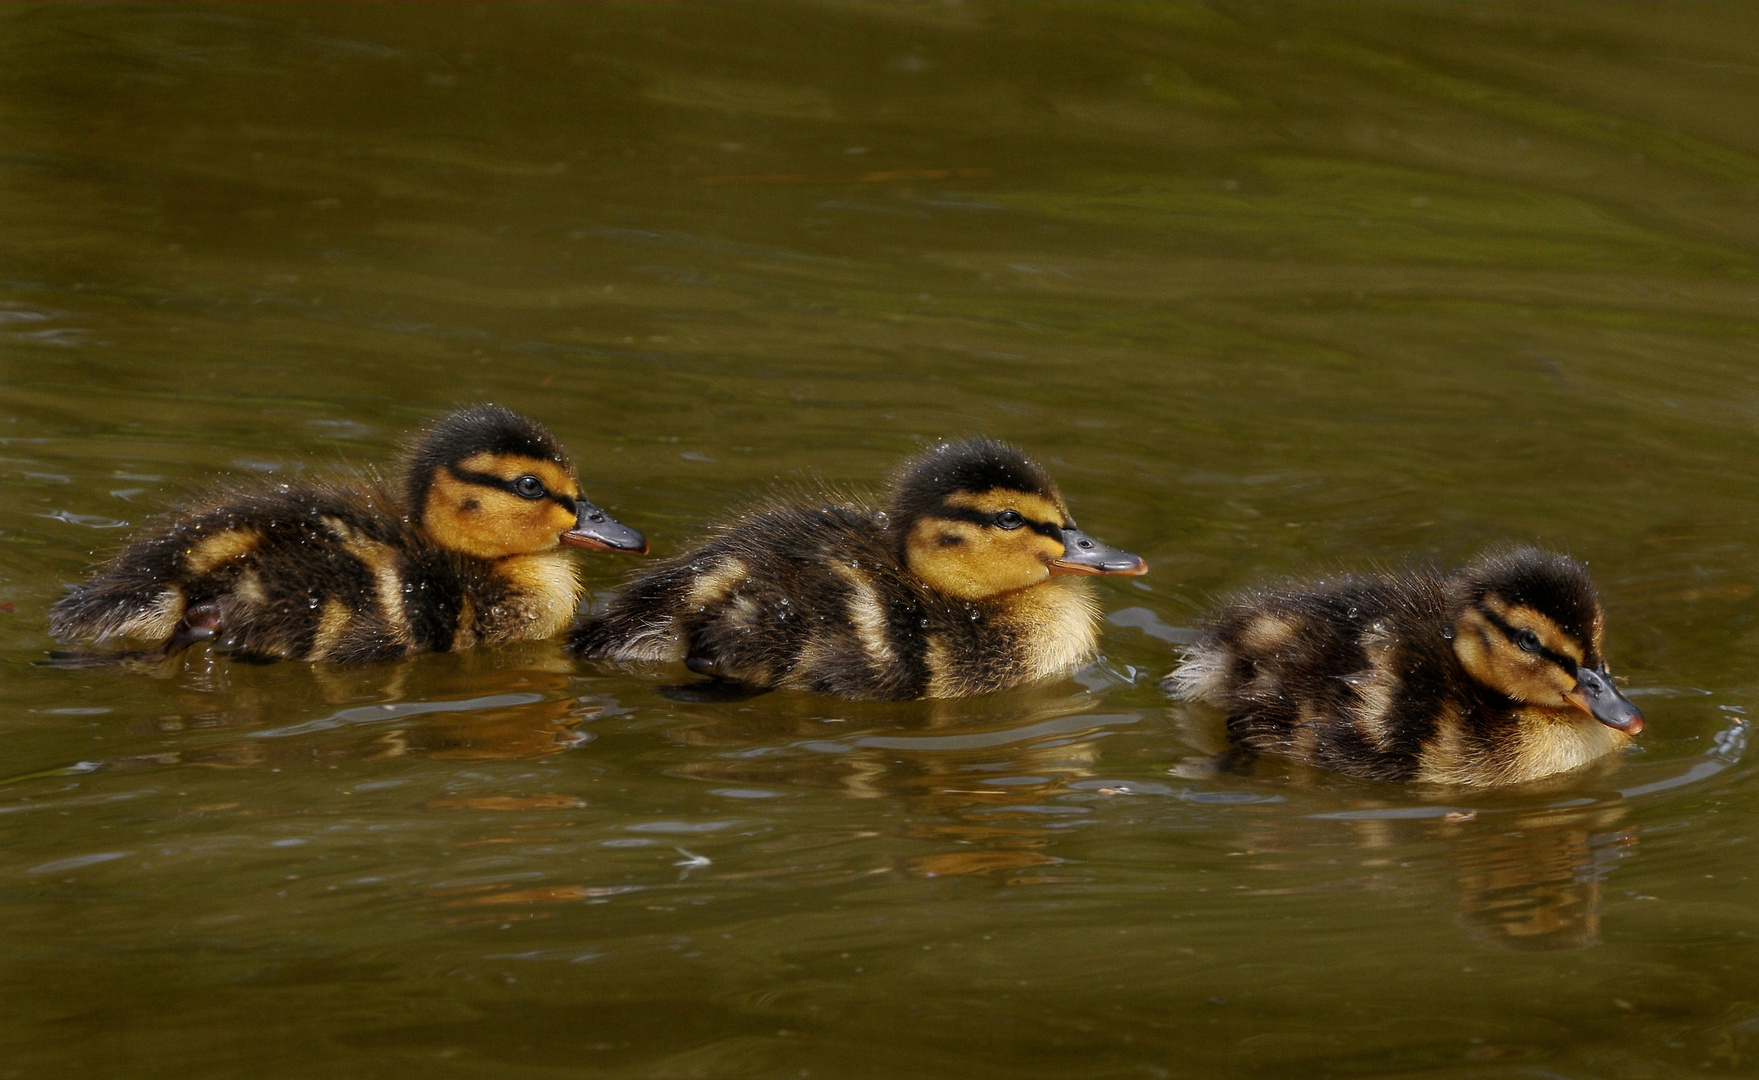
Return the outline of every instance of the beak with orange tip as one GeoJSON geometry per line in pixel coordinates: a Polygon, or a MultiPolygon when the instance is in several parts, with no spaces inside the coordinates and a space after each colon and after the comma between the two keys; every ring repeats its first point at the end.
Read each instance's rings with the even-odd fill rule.
{"type": "Polygon", "coordinates": [[[1566,696],[1570,702],[1604,724],[1634,737],[1643,730],[1645,719],[1641,711],[1620,693],[1606,673],[1584,666],[1577,666],[1577,687],[1566,696]]]}
{"type": "Polygon", "coordinates": [[[1135,576],[1148,572],[1146,562],[1140,556],[1104,545],[1076,528],[1063,528],[1062,535],[1065,545],[1065,551],[1062,557],[1049,563],[1052,574],[1069,574],[1135,576]]]}
{"type": "Polygon", "coordinates": [[[646,554],[650,549],[643,534],[617,521],[595,505],[583,499],[575,499],[577,518],[575,527],[559,536],[560,543],[564,546],[598,550],[631,552],[637,554],[646,554]]]}

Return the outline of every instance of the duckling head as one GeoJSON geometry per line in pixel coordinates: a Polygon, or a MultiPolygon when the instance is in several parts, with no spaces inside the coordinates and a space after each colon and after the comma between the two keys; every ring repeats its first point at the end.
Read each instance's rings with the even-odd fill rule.
{"type": "Polygon", "coordinates": [[[1584,566],[1569,558],[1531,548],[1521,548],[1483,558],[1463,571],[1457,587],[1453,648],[1467,671],[1477,682],[1517,702],[1559,709],[1577,708],[1601,723],[1631,736],[1642,732],[1644,714],[1615,687],[1600,654],[1604,619],[1598,596],[1584,566]]]}
{"type": "Polygon", "coordinates": [[[496,405],[481,405],[452,414],[430,428],[410,452],[405,479],[405,504],[412,523],[424,530],[440,547],[478,558],[497,559],[546,551],[559,545],[646,553],[648,544],[640,533],[621,524],[582,496],[575,471],[563,447],[547,429],[531,420],[496,405]]]}
{"type": "Polygon", "coordinates": [[[938,445],[906,465],[896,482],[888,515],[901,540],[903,562],[918,579],[937,591],[962,600],[981,600],[1042,583],[1054,574],[1135,575],[1147,572],[1141,557],[1103,545],[1078,529],[1047,473],[1015,448],[986,438],[938,445]]]}

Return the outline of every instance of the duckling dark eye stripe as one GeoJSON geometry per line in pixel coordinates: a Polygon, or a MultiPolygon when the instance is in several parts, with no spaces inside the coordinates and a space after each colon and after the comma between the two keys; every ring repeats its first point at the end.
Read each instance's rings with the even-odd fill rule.
{"type": "MultiPolygon", "coordinates": [[[[524,498],[517,489],[513,481],[505,480],[490,474],[461,469],[454,465],[448,465],[447,469],[456,479],[468,483],[495,488],[524,498]]],[[[576,501],[570,497],[547,491],[544,497],[572,513],[576,512],[576,501]]]]}
{"type": "MultiPolygon", "coordinates": [[[[1488,609],[1478,605],[1476,609],[1514,645],[1519,630],[1488,609]]],[[[1575,674],[1577,663],[1570,658],[1554,651],[1541,644],[1538,654],[1568,672],[1575,674]]]]}
{"type": "MultiPolygon", "coordinates": [[[[937,519],[960,521],[987,527],[996,527],[995,514],[942,504],[933,515],[937,519]]],[[[1039,522],[1023,517],[1022,526],[1059,542],[1063,539],[1061,526],[1039,522]]]]}

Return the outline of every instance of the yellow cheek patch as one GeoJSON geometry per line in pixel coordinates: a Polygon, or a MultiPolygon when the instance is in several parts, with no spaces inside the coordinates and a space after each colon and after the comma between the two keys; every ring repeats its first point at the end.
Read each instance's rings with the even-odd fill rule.
{"type": "Polygon", "coordinates": [[[426,504],[423,509],[425,517],[449,513],[468,513],[480,508],[482,494],[487,490],[478,485],[468,484],[458,480],[443,470],[436,474],[429,489],[426,504]]]}
{"type": "Polygon", "coordinates": [[[1047,567],[1052,562],[1063,557],[1067,551],[1063,543],[1026,528],[1011,531],[987,530],[993,538],[996,557],[1016,560],[1029,565],[1035,570],[1039,566],[1047,567]]]}
{"type": "MultiPolygon", "coordinates": [[[[551,499],[529,500],[497,488],[459,480],[443,469],[436,473],[423,514],[423,525],[439,546],[481,558],[501,558],[509,555],[534,553],[556,547],[561,533],[573,527],[577,518],[551,499]]],[[[476,455],[472,460],[460,464],[460,468],[479,471],[473,463],[491,455],[476,455]]],[[[522,468],[535,464],[528,459],[508,458],[519,461],[522,468]]],[[[526,475],[523,470],[512,475],[526,475]]]]}
{"type": "MultiPolygon", "coordinates": [[[[1575,688],[1575,679],[1556,664],[1540,656],[1523,652],[1480,612],[1469,608],[1456,623],[1454,650],[1467,672],[1479,683],[1517,701],[1555,707],[1568,705],[1563,696],[1575,688]]],[[[1512,610],[1500,604],[1497,616],[1515,626],[1540,632],[1537,627],[1523,627],[1509,616],[1512,610]]],[[[1486,607],[1496,610],[1487,598],[1486,607]]],[[[1555,624],[1543,620],[1556,632],[1555,624]]]]}
{"type": "Polygon", "coordinates": [[[1507,684],[1513,689],[1504,689],[1505,694],[1514,699],[1543,705],[1558,706],[1566,704],[1565,696],[1575,688],[1576,680],[1554,664],[1529,660],[1523,664],[1520,660],[1507,666],[1507,684]]]}
{"type": "Polygon", "coordinates": [[[1068,515],[1061,502],[1035,494],[998,489],[984,492],[955,492],[945,499],[946,505],[972,510],[985,515],[993,515],[1012,508],[1032,522],[1062,526],[1068,523],[1068,515]]]}
{"type": "Polygon", "coordinates": [[[908,539],[907,550],[912,560],[940,556],[949,556],[954,552],[968,552],[986,545],[986,529],[968,522],[924,517],[915,524],[908,539]]]}
{"type": "Polygon", "coordinates": [[[1485,617],[1475,609],[1469,608],[1461,615],[1455,626],[1454,650],[1469,674],[1481,683],[1487,681],[1489,655],[1493,646],[1492,637],[1498,633],[1485,617]]]}
{"type": "Polygon", "coordinates": [[[1061,544],[1027,529],[1002,530],[951,519],[923,518],[914,525],[906,545],[907,561],[912,572],[936,590],[963,599],[980,599],[1036,584],[1049,577],[1048,562],[1064,553],[1061,544]]]}
{"type": "Polygon", "coordinates": [[[503,534],[512,542],[514,534],[532,531],[547,532],[552,539],[575,524],[576,517],[551,500],[527,500],[511,494],[492,490],[484,491],[479,488],[481,495],[476,497],[478,508],[474,513],[482,527],[503,534]]]}
{"type": "Polygon", "coordinates": [[[558,535],[574,527],[578,520],[577,515],[568,511],[559,505],[551,501],[546,501],[548,527],[558,535]]]}

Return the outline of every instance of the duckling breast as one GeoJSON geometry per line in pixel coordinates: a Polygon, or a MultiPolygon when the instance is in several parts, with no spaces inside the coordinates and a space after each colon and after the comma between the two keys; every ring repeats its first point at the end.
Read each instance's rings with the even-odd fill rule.
{"type": "Polygon", "coordinates": [[[473,620],[461,620],[461,625],[474,620],[479,638],[486,642],[550,637],[561,632],[572,620],[584,589],[573,559],[559,550],[503,559],[494,565],[505,592],[485,607],[478,607],[473,620]]]}
{"type": "Polygon", "coordinates": [[[1069,673],[1097,655],[1099,606],[1094,590],[1083,580],[1067,578],[1054,578],[1027,590],[1012,615],[1022,680],[1031,680],[1069,673]]]}
{"type": "Polygon", "coordinates": [[[1092,658],[1097,650],[1098,603],[1090,587],[1078,579],[1053,578],[1038,585],[984,601],[924,602],[927,626],[920,632],[922,664],[926,676],[922,693],[926,697],[948,698],[993,692],[1068,673],[1092,658]]]}
{"type": "Polygon", "coordinates": [[[1633,744],[1632,737],[1579,712],[1525,706],[1514,712],[1511,728],[1500,741],[1497,753],[1485,755],[1486,761],[1466,779],[1454,782],[1479,783],[1519,783],[1577,770],[1633,744]]]}

